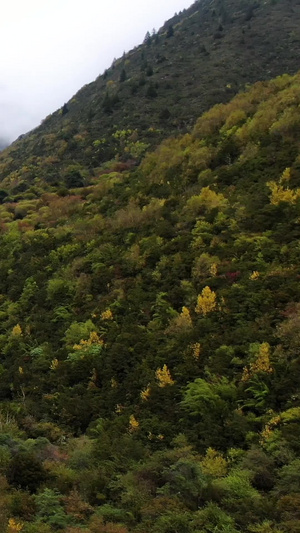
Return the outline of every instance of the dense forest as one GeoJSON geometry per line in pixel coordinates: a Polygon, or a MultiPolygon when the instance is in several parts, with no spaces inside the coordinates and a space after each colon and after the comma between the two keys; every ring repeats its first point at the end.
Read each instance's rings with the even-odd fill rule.
{"type": "MultiPolygon", "coordinates": [[[[108,92],[98,92],[104,124],[96,126],[98,114],[85,118],[91,107],[69,103],[3,152],[0,157],[0,533],[300,533],[300,334],[300,74],[286,75],[283,57],[280,76],[247,87],[226,103],[220,101],[196,119],[199,94],[187,107],[188,122],[180,126],[163,111],[162,99],[147,95],[160,103],[156,109],[163,126],[142,117],[143,123],[127,121],[121,97],[124,84],[130,83],[128,58],[122,58],[106,75],[82,91],[83,95],[105,82],[105,76],[118,76],[116,108],[105,108],[108,92]]],[[[248,2],[203,2],[171,20],[133,53],[147,53],[163,42],[169,50],[184,27],[189,38],[193,19],[206,13],[220,25],[220,13],[231,13],[231,18],[224,17],[224,27],[240,20],[254,25],[265,12],[274,23],[286,8],[288,24],[295,24],[299,2],[274,1],[254,4],[250,10],[248,2]]],[[[131,107],[135,91],[126,101],[131,107]]]]}

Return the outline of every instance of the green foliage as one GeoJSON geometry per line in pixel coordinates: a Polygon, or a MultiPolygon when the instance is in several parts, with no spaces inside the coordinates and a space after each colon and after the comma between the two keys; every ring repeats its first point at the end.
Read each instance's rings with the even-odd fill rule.
{"type": "Polygon", "coordinates": [[[190,214],[194,217],[208,210],[225,207],[227,203],[227,201],[222,194],[218,194],[214,191],[213,191],[208,187],[204,187],[201,191],[200,195],[196,196],[192,196],[187,202],[186,208],[188,216],[190,214]]]}
{"type": "Polygon", "coordinates": [[[47,290],[47,296],[52,302],[56,302],[67,301],[69,297],[72,290],[72,284],[66,280],[57,278],[55,279],[50,279],[48,283],[47,290]]]}
{"type": "Polygon", "coordinates": [[[41,484],[46,478],[46,473],[40,461],[35,454],[26,452],[17,452],[13,457],[9,465],[7,473],[7,478],[12,485],[16,487],[20,487],[31,492],[35,492],[41,484]]]}
{"type": "Polygon", "coordinates": [[[186,513],[166,513],[157,520],[155,525],[153,529],[153,533],[176,533],[179,531],[185,531],[186,533],[190,533],[193,531],[190,527],[190,516],[186,513]]]}
{"type": "Polygon", "coordinates": [[[279,480],[277,484],[277,491],[279,494],[283,494],[298,493],[300,490],[299,488],[300,484],[300,459],[296,459],[289,464],[284,466],[283,466],[280,472],[280,476],[279,480]]]}
{"type": "Polygon", "coordinates": [[[87,340],[92,332],[94,331],[96,327],[92,320],[89,319],[85,322],[73,322],[69,327],[65,333],[64,339],[67,347],[70,349],[76,344],[80,342],[81,339],[87,340]]]}
{"type": "Polygon", "coordinates": [[[11,458],[11,454],[8,446],[0,446],[0,470],[1,474],[5,474],[9,465],[11,458]]]}
{"type": "Polygon", "coordinates": [[[214,503],[209,503],[201,510],[196,512],[194,515],[192,524],[196,531],[200,531],[204,533],[238,533],[239,531],[235,526],[234,520],[225,512],[221,509],[214,503]]]}
{"type": "Polygon", "coordinates": [[[179,493],[181,494],[181,498],[187,507],[196,510],[202,498],[204,492],[207,488],[208,484],[207,478],[203,473],[198,463],[194,460],[183,458],[181,458],[164,473],[165,474],[166,484],[157,492],[160,494],[164,494],[170,496],[174,496],[179,493]]]}
{"type": "Polygon", "coordinates": [[[235,387],[224,379],[220,382],[210,383],[198,377],[194,382],[187,386],[186,392],[182,404],[183,408],[187,410],[192,416],[201,416],[205,411],[213,409],[221,410],[225,407],[227,402],[234,401],[236,397],[236,391],[235,387]]]}
{"type": "Polygon", "coordinates": [[[56,529],[60,529],[65,528],[69,520],[61,504],[61,497],[57,491],[46,488],[41,492],[36,495],[35,499],[37,510],[37,519],[43,523],[47,524],[54,527],[56,529]]]}
{"type": "Polygon", "coordinates": [[[222,498],[225,498],[228,503],[234,502],[235,500],[243,502],[258,501],[261,497],[257,490],[252,487],[250,481],[251,474],[245,470],[234,470],[227,477],[214,481],[214,485],[216,489],[220,491],[222,498]]]}

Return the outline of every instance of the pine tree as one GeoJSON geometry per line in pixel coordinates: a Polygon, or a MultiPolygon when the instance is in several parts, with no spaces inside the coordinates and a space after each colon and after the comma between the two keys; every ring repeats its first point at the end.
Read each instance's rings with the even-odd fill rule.
{"type": "Polygon", "coordinates": [[[125,80],[126,82],[127,76],[125,69],[123,68],[120,74],[120,78],[119,79],[120,83],[123,83],[125,80]]]}

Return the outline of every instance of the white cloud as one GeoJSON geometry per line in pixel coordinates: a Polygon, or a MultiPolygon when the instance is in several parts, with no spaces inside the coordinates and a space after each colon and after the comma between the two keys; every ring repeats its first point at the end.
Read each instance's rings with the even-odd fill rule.
{"type": "Polygon", "coordinates": [[[157,29],[176,12],[188,7],[191,0],[136,0],[103,2],[99,0],[12,0],[1,7],[0,30],[0,45],[2,52],[0,62],[1,75],[0,88],[0,138],[5,137],[11,140],[35,126],[48,114],[58,108],[86,83],[92,81],[110,65],[114,57],[118,57],[142,41],[147,30],[157,29]]]}

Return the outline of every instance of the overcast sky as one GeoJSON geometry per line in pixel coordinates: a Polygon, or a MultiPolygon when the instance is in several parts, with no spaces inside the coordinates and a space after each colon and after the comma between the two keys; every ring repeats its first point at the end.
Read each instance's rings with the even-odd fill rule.
{"type": "Polygon", "coordinates": [[[168,18],[191,5],[194,0],[11,0],[1,5],[0,27],[1,67],[0,92],[0,138],[11,141],[21,134],[38,125],[45,116],[54,111],[73,96],[83,85],[92,81],[107,68],[111,65],[112,61],[142,42],[147,31],[158,30],[168,18]]]}

